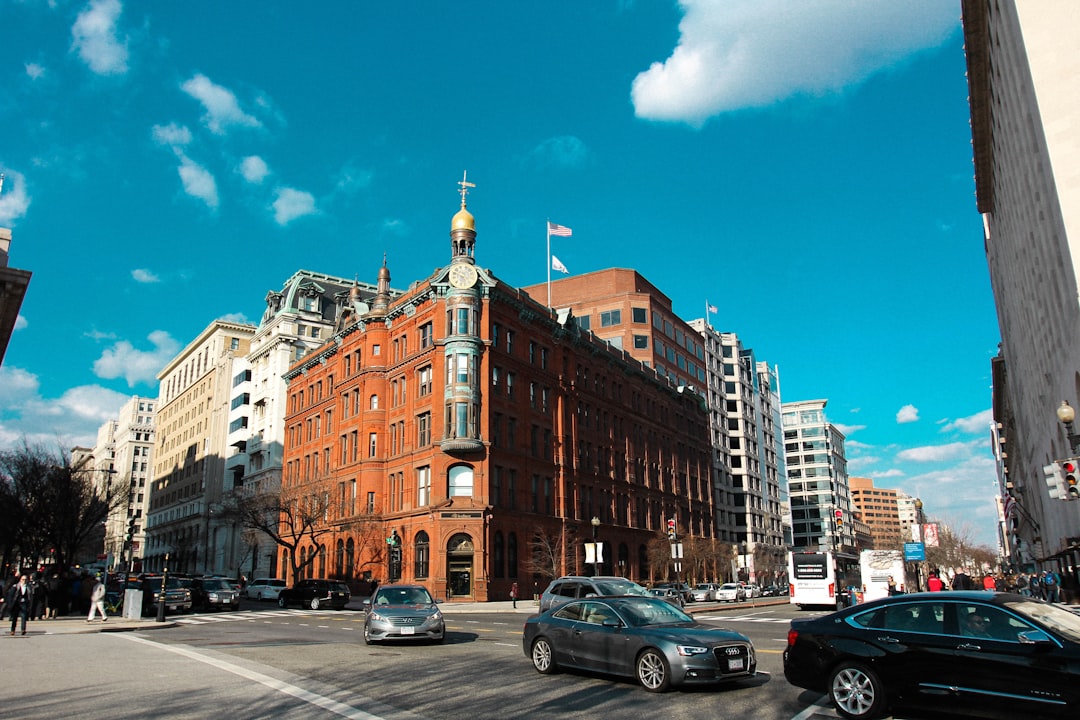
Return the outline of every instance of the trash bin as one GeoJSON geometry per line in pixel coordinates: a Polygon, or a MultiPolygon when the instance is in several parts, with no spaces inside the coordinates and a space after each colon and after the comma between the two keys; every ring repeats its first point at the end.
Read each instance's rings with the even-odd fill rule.
{"type": "Polygon", "coordinates": [[[140,589],[127,589],[125,592],[123,607],[123,618],[128,619],[142,619],[143,591],[140,589]]]}

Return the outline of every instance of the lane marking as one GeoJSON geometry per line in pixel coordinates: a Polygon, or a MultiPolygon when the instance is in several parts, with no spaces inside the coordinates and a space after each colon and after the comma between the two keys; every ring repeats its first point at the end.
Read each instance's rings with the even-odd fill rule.
{"type": "Polygon", "coordinates": [[[324,709],[351,720],[386,720],[384,718],[334,700],[325,696],[305,690],[295,685],[281,681],[264,674],[241,667],[223,660],[206,656],[185,647],[165,645],[123,632],[117,635],[126,640],[139,643],[171,652],[259,683],[271,689],[324,709]]]}

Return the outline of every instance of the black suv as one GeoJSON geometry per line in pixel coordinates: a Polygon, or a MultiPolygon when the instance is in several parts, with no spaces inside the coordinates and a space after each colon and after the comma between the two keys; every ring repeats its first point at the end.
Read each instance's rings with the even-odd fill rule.
{"type": "Polygon", "coordinates": [[[228,578],[216,577],[197,577],[192,580],[191,584],[192,604],[194,609],[199,610],[224,609],[239,610],[239,590],[228,578]]]}
{"type": "Polygon", "coordinates": [[[315,610],[329,606],[336,610],[342,610],[351,598],[351,592],[344,582],[326,579],[304,579],[291,587],[283,589],[278,596],[278,604],[282,609],[292,605],[297,605],[315,610]]]}
{"type": "MultiPolygon", "coordinates": [[[[143,575],[137,579],[128,581],[127,587],[131,589],[138,589],[143,591],[142,616],[151,616],[156,614],[162,586],[162,575],[143,575]]],[[[190,590],[182,585],[181,580],[175,577],[170,576],[165,579],[165,604],[167,612],[176,612],[185,613],[191,611],[192,606],[190,590]]]]}

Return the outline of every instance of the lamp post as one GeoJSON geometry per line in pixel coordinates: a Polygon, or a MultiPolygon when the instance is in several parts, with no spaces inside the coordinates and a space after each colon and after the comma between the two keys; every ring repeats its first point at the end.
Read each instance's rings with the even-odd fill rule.
{"type": "Polygon", "coordinates": [[[596,516],[591,518],[593,545],[593,573],[594,577],[599,575],[598,569],[600,552],[600,546],[598,542],[598,530],[601,523],[600,519],[596,516]]]}
{"type": "Polygon", "coordinates": [[[1075,418],[1075,411],[1068,402],[1063,400],[1061,404],[1057,409],[1056,413],[1059,420],[1065,427],[1070,448],[1070,452],[1073,453],[1080,451],[1080,434],[1074,433],[1073,422],[1075,418]]]}

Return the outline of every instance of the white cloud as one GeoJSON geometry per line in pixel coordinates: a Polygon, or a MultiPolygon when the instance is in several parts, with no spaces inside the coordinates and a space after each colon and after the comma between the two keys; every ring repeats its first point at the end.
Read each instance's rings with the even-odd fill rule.
{"type": "Polygon", "coordinates": [[[27,327],[29,323],[23,315],[18,314],[13,328],[15,330],[19,330],[23,329],[27,327]]]}
{"type": "Polygon", "coordinates": [[[265,161],[259,156],[248,156],[243,159],[238,169],[240,173],[247,182],[254,184],[260,184],[266,177],[269,173],[269,168],[265,161]]]}
{"type": "Polygon", "coordinates": [[[896,423],[901,424],[916,422],[919,420],[919,411],[914,405],[909,404],[902,407],[896,414],[896,423]]]}
{"type": "Polygon", "coordinates": [[[45,72],[45,68],[41,65],[36,63],[25,63],[24,65],[26,73],[32,80],[37,80],[44,76],[45,72]]]}
{"type": "Polygon", "coordinates": [[[93,0],[87,9],[79,14],[72,28],[72,48],[94,73],[105,75],[124,74],[127,70],[128,51],[126,39],[122,40],[117,36],[116,24],[123,7],[118,0],[93,0]]]}
{"type": "Polygon", "coordinates": [[[373,176],[372,171],[354,167],[352,164],[346,164],[339,172],[335,186],[335,190],[347,194],[351,194],[370,186],[373,176]]]}
{"type": "Polygon", "coordinates": [[[407,222],[398,218],[384,218],[381,224],[382,230],[388,234],[400,237],[406,236],[410,233],[411,229],[407,222]]]}
{"type": "MultiPolygon", "coordinates": [[[[866,425],[848,425],[840,423],[834,423],[834,426],[847,437],[856,432],[865,429],[866,425]]],[[[849,441],[847,445],[852,445],[849,441]]]]}
{"type": "Polygon", "coordinates": [[[901,470],[895,468],[881,472],[876,472],[872,474],[875,479],[883,478],[904,477],[905,473],[901,470]]]}
{"type": "Polygon", "coordinates": [[[250,323],[250,322],[245,314],[241,312],[234,313],[229,313],[217,318],[220,320],[227,322],[246,324],[250,323]]]}
{"type": "Polygon", "coordinates": [[[990,426],[993,422],[993,412],[990,408],[965,418],[959,418],[943,426],[941,431],[948,431],[957,430],[961,432],[973,434],[988,434],[990,426]]]}
{"type": "Polygon", "coordinates": [[[181,85],[182,90],[201,103],[206,111],[202,119],[207,128],[215,134],[224,134],[229,126],[252,127],[261,127],[259,120],[243,111],[235,95],[225,87],[216,84],[202,74],[197,74],[181,85]]]}
{"type": "Polygon", "coordinates": [[[549,138],[544,140],[531,150],[528,157],[536,165],[542,167],[555,167],[575,169],[583,167],[589,161],[589,152],[587,147],[581,139],[570,135],[563,135],[549,138]]]}
{"type": "Polygon", "coordinates": [[[152,385],[156,383],[156,375],[176,354],[181,346],[166,331],[154,331],[147,337],[154,349],[148,351],[138,350],[130,342],[123,340],[106,349],[93,365],[94,374],[105,379],[124,378],[130,387],[143,383],[152,385]]]}
{"type": "Polygon", "coordinates": [[[987,453],[972,456],[943,468],[907,478],[894,486],[923,501],[925,513],[930,520],[956,522],[955,530],[968,529],[972,534],[971,540],[993,547],[996,543],[997,511],[994,499],[996,495],[996,477],[993,458],[987,453]]]}
{"type": "Polygon", "coordinates": [[[181,161],[178,171],[185,191],[188,195],[203,200],[211,208],[218,208],[219,201],[216,183],[213,175],[205,168],[181,153],[178,153],[181,161]]]}
{"type": "Polygon", "coordinates": [[[160,277],[148,269],[143,269],[141,268],[132,270],[131,274],[134,280],[140,283],[155,283],[160,282],[160,277]]]}
{"type": "Polygon", "coordinates": [[[185,126],[174,123],[168,125],[154,125],[152,128],[152,136],[156,142],[162,145],[170,146],[176,149],[183,147],[191,143],[192,137],[190,130],[185,126]]]}
{"type": "Polygon", "coordinates": [[[272,204],[275,222],[283,226],[300,217],[317,213],[314,197],[310,193],[290,188],[278,188],[276,200],[272,204]]]}
{"type": "Polygon", "coordinates": [[[734,110],[764,107],[799,94],[821,95],[838,92],[920,50],[938,45],[960,28],[958,7],[939,0],[859,0],[800,0],[680,0],[684,15],[679,27],[680,39],[668,60],[654,63],[633,80],[631,95],[637,117],[655,120],[685,122],[698,127],[711,116],[734,110]]]}
{"type": "Polygon", "coordinates": [[[925,446],[903,450],[897,453],[896,458],[900,460],[918,462],[939,462],[971,457],[977,447],[985,446],[986,442],[980,441],[966,443],[956,442],[933,446],[925,446]]]}
{"type": "Polygon", "coordinates": [[[3,185],[3,191],[0,195],[0,225],[9,226],[13,224],[15,220],[24,216],[31,202],[31,198],[27,193],[25,176],[18,172],[0,167],[0,171],[6,175],[3,185]]]}
{"type": "Polygon", "coordinates": [[[82,386],[70,389],[59,398],[46,400],[39,395],[40,384],[36,375],[19,368],[0,367],[0,449],[13,449],[25,442],[32,446],[42,446],[48,449],[59,447],[66,451],[75,445],[91,446],[95,443],[98,426],[116,415],[119,409],[129,396],[95,385],[82,386]]]}

